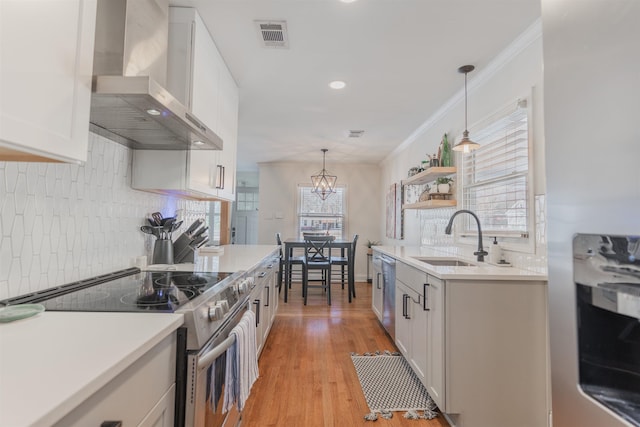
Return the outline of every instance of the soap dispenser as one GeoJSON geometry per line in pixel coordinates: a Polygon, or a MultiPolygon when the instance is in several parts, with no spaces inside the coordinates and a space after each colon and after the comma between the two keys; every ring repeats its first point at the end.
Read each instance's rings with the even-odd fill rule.
{"type": "Polygon", "coordinates": [[[492,243],[489,247],[489,262],[493,264],[499,264],[502,258],[502,250],[500,246],[497,241],[497,237],[494,237],[494,241],[492,243]]]}

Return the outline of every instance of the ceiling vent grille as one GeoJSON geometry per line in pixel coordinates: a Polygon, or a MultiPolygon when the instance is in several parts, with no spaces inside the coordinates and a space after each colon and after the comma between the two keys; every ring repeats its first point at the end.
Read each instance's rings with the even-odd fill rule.
{"type": "Polygon", "coordinates": [[[348,138],[358,138],[362,137],[365,131],[363,130],[349,130],[348,133],[348,138]]]}
{"type": "Polygon", "coordinates": [[[289,48],[287,28],[286,21],[255,21],[263,47],[270,48],[289,48]]]}

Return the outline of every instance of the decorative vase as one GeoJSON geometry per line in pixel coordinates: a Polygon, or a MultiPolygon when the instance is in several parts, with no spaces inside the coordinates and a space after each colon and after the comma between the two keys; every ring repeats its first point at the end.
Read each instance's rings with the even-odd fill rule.
{"type": "Polygon", "coordinates": [[[437,185],[438,193],[449,193],[450,189],[450,184],[446,183],[448,184],[439,184],[437,185]]]}

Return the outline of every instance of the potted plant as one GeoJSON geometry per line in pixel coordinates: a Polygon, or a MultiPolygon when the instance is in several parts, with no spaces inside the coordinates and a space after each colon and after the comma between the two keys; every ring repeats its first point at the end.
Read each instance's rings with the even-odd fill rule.
{"type": "Polygon", "coordinates": [[[382,244],[381,243],[380,241],[375,241],[367,240],[367,243],[365,244],[367,247],[368,248],[367,253],[370,254],[372,253],[372,247],[378,245],[382,244]]]}
{"type": "Polygon", "coordinates": [[[437,189],[438,193],[449,193],[450,191],[450,185],[453,181],[453,179],[449,177],[440,177],[436,179],[436,181],[437,189]]]}

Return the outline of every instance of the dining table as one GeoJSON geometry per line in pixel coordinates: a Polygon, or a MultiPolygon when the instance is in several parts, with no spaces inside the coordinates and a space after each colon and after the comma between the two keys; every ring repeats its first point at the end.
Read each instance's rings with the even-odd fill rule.
{"type": "MultiPolygon", "coordinates": [[[[348,300],[350,304],[353,296],[355,298],[355,285],[354,262],[352,251],[353,240],[335,239],[330,242],[331,250],[336,249],[340,250],[340,256],[346,256],[347,260],[348,294],[348,300]]],[[[284,284],[284,302],[288,302],[288,293],[290,277],[289,270],[291,267],[289,260],[293,255],[295,248],[305,248],[305,240],[301,238],[288,238],[283,241],[284,270],[283,274],[284,284]]],[[[339,256],[336,254],[332,254],[332,256],[339,256]]]]}

